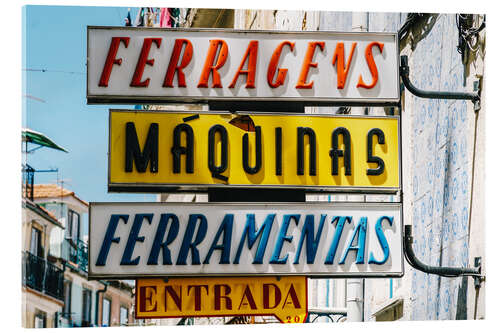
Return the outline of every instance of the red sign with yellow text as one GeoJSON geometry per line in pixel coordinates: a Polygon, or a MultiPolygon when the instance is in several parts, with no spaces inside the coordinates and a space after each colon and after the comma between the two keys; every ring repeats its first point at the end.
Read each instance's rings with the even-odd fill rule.
{"type": "Polygon", "coordinates": [[[284,276],[282,277],[227,277],[223,279],[216,277],[176,278],[162,279],[142,279],[136,280],[136,318],[140,319],[147,318],[191,317],[258,315],[273,315],[284,323],[304,323],[307,316],[307,278],[302,276],[284,276]]]}

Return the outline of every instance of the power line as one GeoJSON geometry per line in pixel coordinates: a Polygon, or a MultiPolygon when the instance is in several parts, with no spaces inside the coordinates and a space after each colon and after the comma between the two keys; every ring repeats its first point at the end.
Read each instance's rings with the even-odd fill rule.
{"type": "Polygon", "coordinates": [[[24,94],[23,97],[30,99],[31,99],[44,103],[46,103],[46,101],[42,99],[35,96],[30,95],[28,94],[24,94]]]}
{"type": "Polygon", "coordinates": [[[40,69],[24,68],[23,71],[36,72],[54,72],[70,74],[77,74],[84,75],[87,73],[82,72],[70,71],[58,70],[44,69],[40,69]]]}

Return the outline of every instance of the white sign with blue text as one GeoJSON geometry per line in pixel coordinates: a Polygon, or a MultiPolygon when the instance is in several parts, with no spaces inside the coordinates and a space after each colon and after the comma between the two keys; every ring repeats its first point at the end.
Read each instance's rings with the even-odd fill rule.
{"type": "Polygon", "coordinates": [[[125,278],[163,276],[235,275],[302,275],[314,277],[383,277],[403,275],[402,229],[402,205],[397,203],[334,203],[237,203],[91,203],[89,217],[90,230],[89,253],[89,278],[125,278]]]}

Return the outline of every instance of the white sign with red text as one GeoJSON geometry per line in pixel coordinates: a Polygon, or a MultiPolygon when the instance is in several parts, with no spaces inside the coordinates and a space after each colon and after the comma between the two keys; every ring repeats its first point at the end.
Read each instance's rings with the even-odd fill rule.
{"type": "Polygon", "coordinates": [[[283,32],[269,31],[247,31],[207,29],[178,29],[107,27],[88,27],[87,64],[87,98],[89,103],[188,102],[226,101],[301,102],[308,105],[371,104],[393,104],[399,100],[399,48],[396,33],[283,32]]]}

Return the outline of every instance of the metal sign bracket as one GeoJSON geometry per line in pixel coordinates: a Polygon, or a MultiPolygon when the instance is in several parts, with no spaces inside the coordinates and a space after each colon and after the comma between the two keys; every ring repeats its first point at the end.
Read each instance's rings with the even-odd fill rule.
{"type": "Polygon", "coordinates": [[[475,267],[471,268],[467,267],[452,267],[432,266],[422,263],[416,256],[412,247],[413,242],[412,231],[412,225],[405,225],[404,234],[404,246],[403,251],[407,262],[415,269],[430,274],[434,274],[443,277],[448,277],[471,276],[474,278],[474,284],[476,289],[480,289],[481,282],[485,281],[485,276],[481,274],[481,257],[476,257],[474,261],[475,267]]]}
{"type": "Polygon", "coordinates": [[[478,81],[474,82],[474,87],[475,93],[454,92],[436,91],[428,91],[422,90],[418,88],[413,85],[409,78],[410,70],[408,63],[408,55],[402,55],[400,59],[401,59],[400,71],[400,75],[404,85],[412,94],[418,97],[424,98],[437,99],[452,99],[471,100],[474,104],[474,111],[480,111],[480,93],[479,88],[480,84],[478,81]]]}

